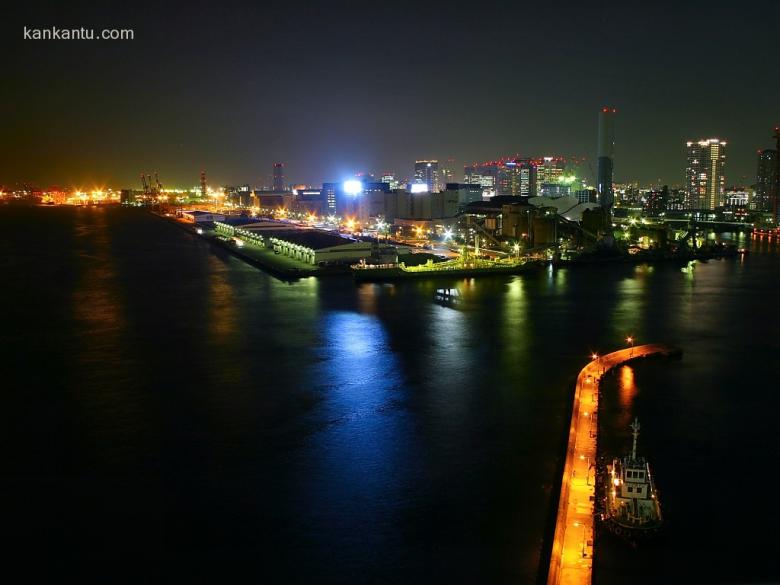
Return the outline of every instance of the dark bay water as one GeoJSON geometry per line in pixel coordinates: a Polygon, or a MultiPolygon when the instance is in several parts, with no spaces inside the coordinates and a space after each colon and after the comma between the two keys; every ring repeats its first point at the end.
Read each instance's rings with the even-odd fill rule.
{"type": "Polygon", "coordinates": [[[642,448],[653,461],[671,526],[667,542],[640,552],[606,541],[597,568],[597,583],[618,583],[634,572],[653,582],[757,582],[780,578],[769,534],[780,518],[762,474],[777,461],[774,432],[777,409],[779,256],[765,244],[744,260],[712,261],[684,274],[675,266],[579,268],[521,276],[456,281],[461,301],[451,306],[433,302],[439,284],[355,285],[350,279],[307,279],[285,284],[143,212],[118,209],[0,208],[2,416],[0,498],[4,527],[14,543],[5,553],[25,567],[26,582],[349,583],[535,583],[560,463],[573,380],[592,350],[609,351],[631,333],[638,342],[663,341],[684,348],[683,361],[642,365],[605,388],[605,448],[624,448],[626,420],[637,413],[643,421],[642,448]]]}

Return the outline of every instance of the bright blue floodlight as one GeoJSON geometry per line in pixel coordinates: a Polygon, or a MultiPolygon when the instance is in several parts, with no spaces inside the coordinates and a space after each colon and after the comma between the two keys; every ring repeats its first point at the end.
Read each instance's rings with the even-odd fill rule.
{"type": "Polygon", "coordinates": [[[348,180],[343,183],[343,189],[345,193],[355,196],[363,192],[363,185],[361,181],[352,179],[354,180],[348,180]]]}

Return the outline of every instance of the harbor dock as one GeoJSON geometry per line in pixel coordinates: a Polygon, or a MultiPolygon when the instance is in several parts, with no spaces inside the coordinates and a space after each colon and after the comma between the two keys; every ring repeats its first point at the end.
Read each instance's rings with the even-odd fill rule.
{"type": "Polygon", "coordinates": [[[681,351],[664,344],[647,344],[619,350],[603,356],[595,356],[580,372],[576,381],[566,454],[560,489],[558,507],[546,583],[550,585],[589,585],[592,580],[592,563],[595,545],[594,524],[594,510],[596,502],[596,479],[595,474],[597,455],[599,385],[603,376],[615,367],[631,361],[652,356],[675,357],[681,355],[681,351]]]}

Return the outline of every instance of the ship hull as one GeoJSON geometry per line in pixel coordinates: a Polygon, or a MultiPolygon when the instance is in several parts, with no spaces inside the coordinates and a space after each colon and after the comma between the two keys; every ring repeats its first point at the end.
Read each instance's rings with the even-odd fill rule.
{"type": "MultiPolygon", "coordinates": [[[[632,519],[626,518],[625,508],[621,508],[621,498],[618,493],[619,487],[614,483],[616,471],[619,476],[622,465],[621,459],[614,459],[611,465],[605,465],[601,471],[599,485],[603,495],[603,512],[600,517],[601,524],[604,528],[618,537],[633,544],[655,540],[663,530],[663,520],[657,491],[653,481],[641,484],[650,488],[649,493],[650,497],[643,500],[649,507],[652,513],[640,520],[636,516],[632,519]]],[[[643,460],[642,467],[650,478],[650,466],[643,460]]],[[[622,504],[627,503],[624,498],[622,504]]]]}
{"type": "Polygon", "coordinates": [[[603,522],[603,526],[610,532],[622,539],[633,543],[654,541],[662,532],[663,525],[659,523],[651,526],[641,527],[631,526],[623,524],[611,518],[606,518],[603,522]]]}
{"type": "Polygon", "coordinates": [[[369,269],[353,269],[354,278],[358,281],[382,281],[412,279],[455,278],[473,277],[487,275],[514,275],[538,268],[539,264],[530,262],[522,265],[501,267],[472,268],[412,271],[398,267],[369,269]]]}

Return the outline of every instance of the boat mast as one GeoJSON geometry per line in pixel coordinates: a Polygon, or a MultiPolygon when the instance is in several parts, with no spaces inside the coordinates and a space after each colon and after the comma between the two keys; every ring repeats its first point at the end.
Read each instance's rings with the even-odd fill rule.
{"type": "Polygon", "coordinates": [[[638,421],[638,417],[635,417],[634,422],[630,425],[633,430],[633,439],[632,456],[632,460],[636,460],[636,452],[637,440],[640,428],[640,425],[638,421]]]}

